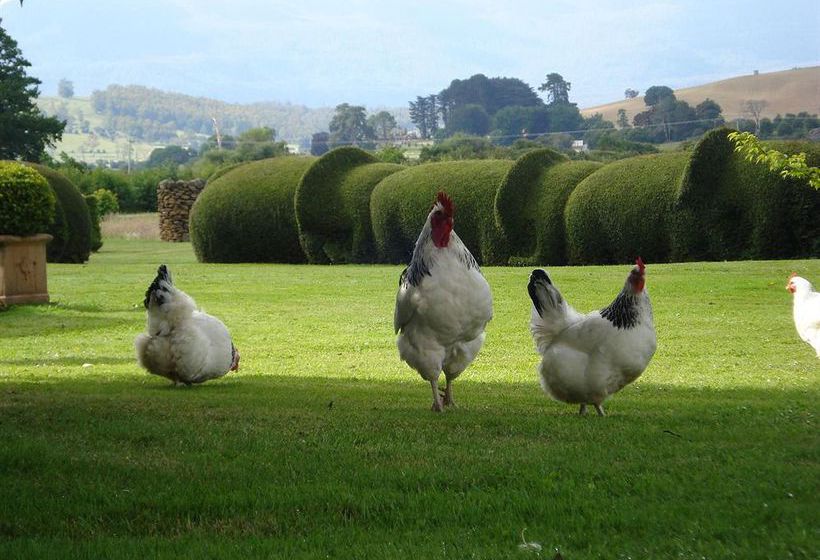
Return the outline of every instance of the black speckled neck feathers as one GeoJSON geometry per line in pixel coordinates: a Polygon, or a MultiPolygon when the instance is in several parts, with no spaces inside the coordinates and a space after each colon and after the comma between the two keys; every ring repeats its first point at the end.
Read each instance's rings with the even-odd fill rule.
{"type": "Polygon", "coordinates": [[[611,322],[613,326],[619,329],[630,329],[636,326],[639,320],[638,295],[630,293],[628,289],[624,289],[609,306],[600,311],[601,316],[611,322]]]}

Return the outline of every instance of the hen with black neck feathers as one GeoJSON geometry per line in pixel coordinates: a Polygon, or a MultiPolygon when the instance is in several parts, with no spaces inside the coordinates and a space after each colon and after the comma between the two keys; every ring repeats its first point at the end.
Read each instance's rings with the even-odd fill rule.
{"type": "Polygon", "coordinates": [[[394,326],[400,358],[431,384],[433,399],[432,410],[439,412],[446,406],[454,405],[452,383],[472,362],[483,344],[485,327],[492,317],[492,298],[489,286],[483,276],[475,259],[453,229],[454,206],[450,198],[443,192],[439,192],[416,243],[410,263],[401,274],[394,315],[394,326]],[[447,383],[441,398],[438,382],[443,371],[447,383]]]}
{"type": "Polygon", "coordinates": [[[656,349],[656,337],[650,300],[645,288],[645,265],[639,257],[627,278],[624,287],[608,307],[583,315],[574,310],[564,299],[545,271],[534,269],[529,280],[528,291],[533,304],[530,327],[537,350],[542,359],[538,369],[543,389],[556,400],[580,405],[580,413],[585,415],[587,405],[592,404],[600,416],[604,415],[603,402],[610,396],[638,378],[647,367],[656,349]]]}

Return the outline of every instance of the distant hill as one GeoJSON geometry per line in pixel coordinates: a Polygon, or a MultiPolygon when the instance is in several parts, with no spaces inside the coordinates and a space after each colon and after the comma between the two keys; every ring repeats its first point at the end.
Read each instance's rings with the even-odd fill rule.
{"type": "MultiPolygon", "coordinates": [[[[694,106],[709,97],[721,106],[725,118],[730,119],[744,116],[740,107],[744,100],[766,100],[767,104],[761,116],[771,118],[779,114],[806,112],[813,113],[820,113],[820,66],[736,77],[693,87],[674,90],[676,97],[694,106]]],[[[642,96],[631,99],[627,99],[607,104],[580,109],[585,118],[596,113],[601,113],[605,119],[616,123],[618,110],[624,108],[630,123],[634,116],[647,109],[642,96]]]]}

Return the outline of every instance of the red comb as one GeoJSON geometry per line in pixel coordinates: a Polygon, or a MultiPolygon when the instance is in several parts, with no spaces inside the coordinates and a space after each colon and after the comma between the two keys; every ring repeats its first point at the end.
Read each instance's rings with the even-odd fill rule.
{"type": "Polygon", "coordinates": [[[639,255],[636,260],[636,264],[639,268],[639,272],[643,273],[645,268],[645,265],[643,261],[639,255]]]}
{"type": "Polygon", "coordinates": [[[445,213],[452,218],[454,209],[453,203],[449,196],[443,191],[439,191],[436,198],[436,202],[441,204],[445,213]]]}
{"type": "Polygon", "coordinates": [[[789,279],[793,278],[797,276],[797,273],[796,272],[792,272],[792,273],[789,277],[789,279]]]}

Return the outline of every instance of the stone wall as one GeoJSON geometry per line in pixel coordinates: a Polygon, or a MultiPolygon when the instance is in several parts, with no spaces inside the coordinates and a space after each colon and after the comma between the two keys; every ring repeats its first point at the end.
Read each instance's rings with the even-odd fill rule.
{"type": "Polygon", "coordinates": [[[205,186],[205,182],[202,178],[189,181],[165,180],[159,183],[157,191],[157,199],[159,218],[160,238],[164,241],[180,242],[189,240],[189,231],[188,227],[190,210],[198,196],[205,186]]]}

